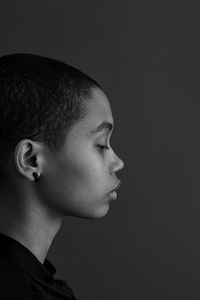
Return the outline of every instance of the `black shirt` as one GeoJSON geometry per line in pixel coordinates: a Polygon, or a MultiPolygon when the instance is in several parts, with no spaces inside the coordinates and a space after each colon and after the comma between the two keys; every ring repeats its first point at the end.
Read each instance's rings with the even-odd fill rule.
{"type": "Polygon", "coordinates": [[[73,292],[64,280],[56,279],[53,277],[57,270],[55,268],[49,260],[45,259],[44,264],[41,263],[31,251],[16,240],[4,234],[0,233],[0,299],[3,300],[51,300],[65,299],[76,300],[73,292]]]}

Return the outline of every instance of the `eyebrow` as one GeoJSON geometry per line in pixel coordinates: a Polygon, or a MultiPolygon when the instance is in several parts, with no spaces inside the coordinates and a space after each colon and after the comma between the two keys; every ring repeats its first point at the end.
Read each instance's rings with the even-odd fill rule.
{"type": "Polygon", "coordinates": [[[102,131],[108,130],[106,131],[110,132],[112,131],[114,127],[112,123],[105,121],[104,121],[99,125],[97,125],[99,126],[90,133],[95,134],[96,134],[102,131]]]}

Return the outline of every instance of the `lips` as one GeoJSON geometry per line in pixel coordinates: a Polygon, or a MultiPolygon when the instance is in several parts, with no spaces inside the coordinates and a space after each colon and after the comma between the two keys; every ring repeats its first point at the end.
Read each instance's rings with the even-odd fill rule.
{"type": "Polygon", "coordinates": [[[115,191],[120,187],[121,183],[120,180],[119,182],[112,191],[112,192],[115,191]]]}

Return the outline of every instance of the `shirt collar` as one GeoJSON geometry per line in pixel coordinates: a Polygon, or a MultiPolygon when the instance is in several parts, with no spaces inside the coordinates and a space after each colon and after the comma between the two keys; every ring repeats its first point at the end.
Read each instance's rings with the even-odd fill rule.
{"type": "Polygon", "coordinates": [[[22,269],[42,285],[47,287],[53,290],[57,293],[61,294],[65,296],[72,297],[71,299],[75,299],[72,291],[64,280],[55,279],[54,276],[56,272],[56,269],[52,263],[46,258],[43,265],[33,253],[19,242],[13,238],[2,233],[0,233],[0,253],[10,261],[22,269]]]}

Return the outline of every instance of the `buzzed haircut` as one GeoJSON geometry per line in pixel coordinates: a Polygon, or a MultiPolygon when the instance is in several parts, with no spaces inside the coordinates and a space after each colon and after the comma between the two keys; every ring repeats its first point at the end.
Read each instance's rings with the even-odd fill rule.
{"type": "Polygon", "coordinates": [[[68,133],[74,124],[79,120],[83,119],[87,114],[86,100],[91,99],[92,88],[102,88],[96,81],[81,71],[63,62],[54,59],[32,54],[16,53],[0,57],[0,189],[6,182],[6,163],[11,157],[17,143],[24,138],[29,138],[33,140],[43,142],[52,150],[57,152],[61,151],[68,133]]]}

